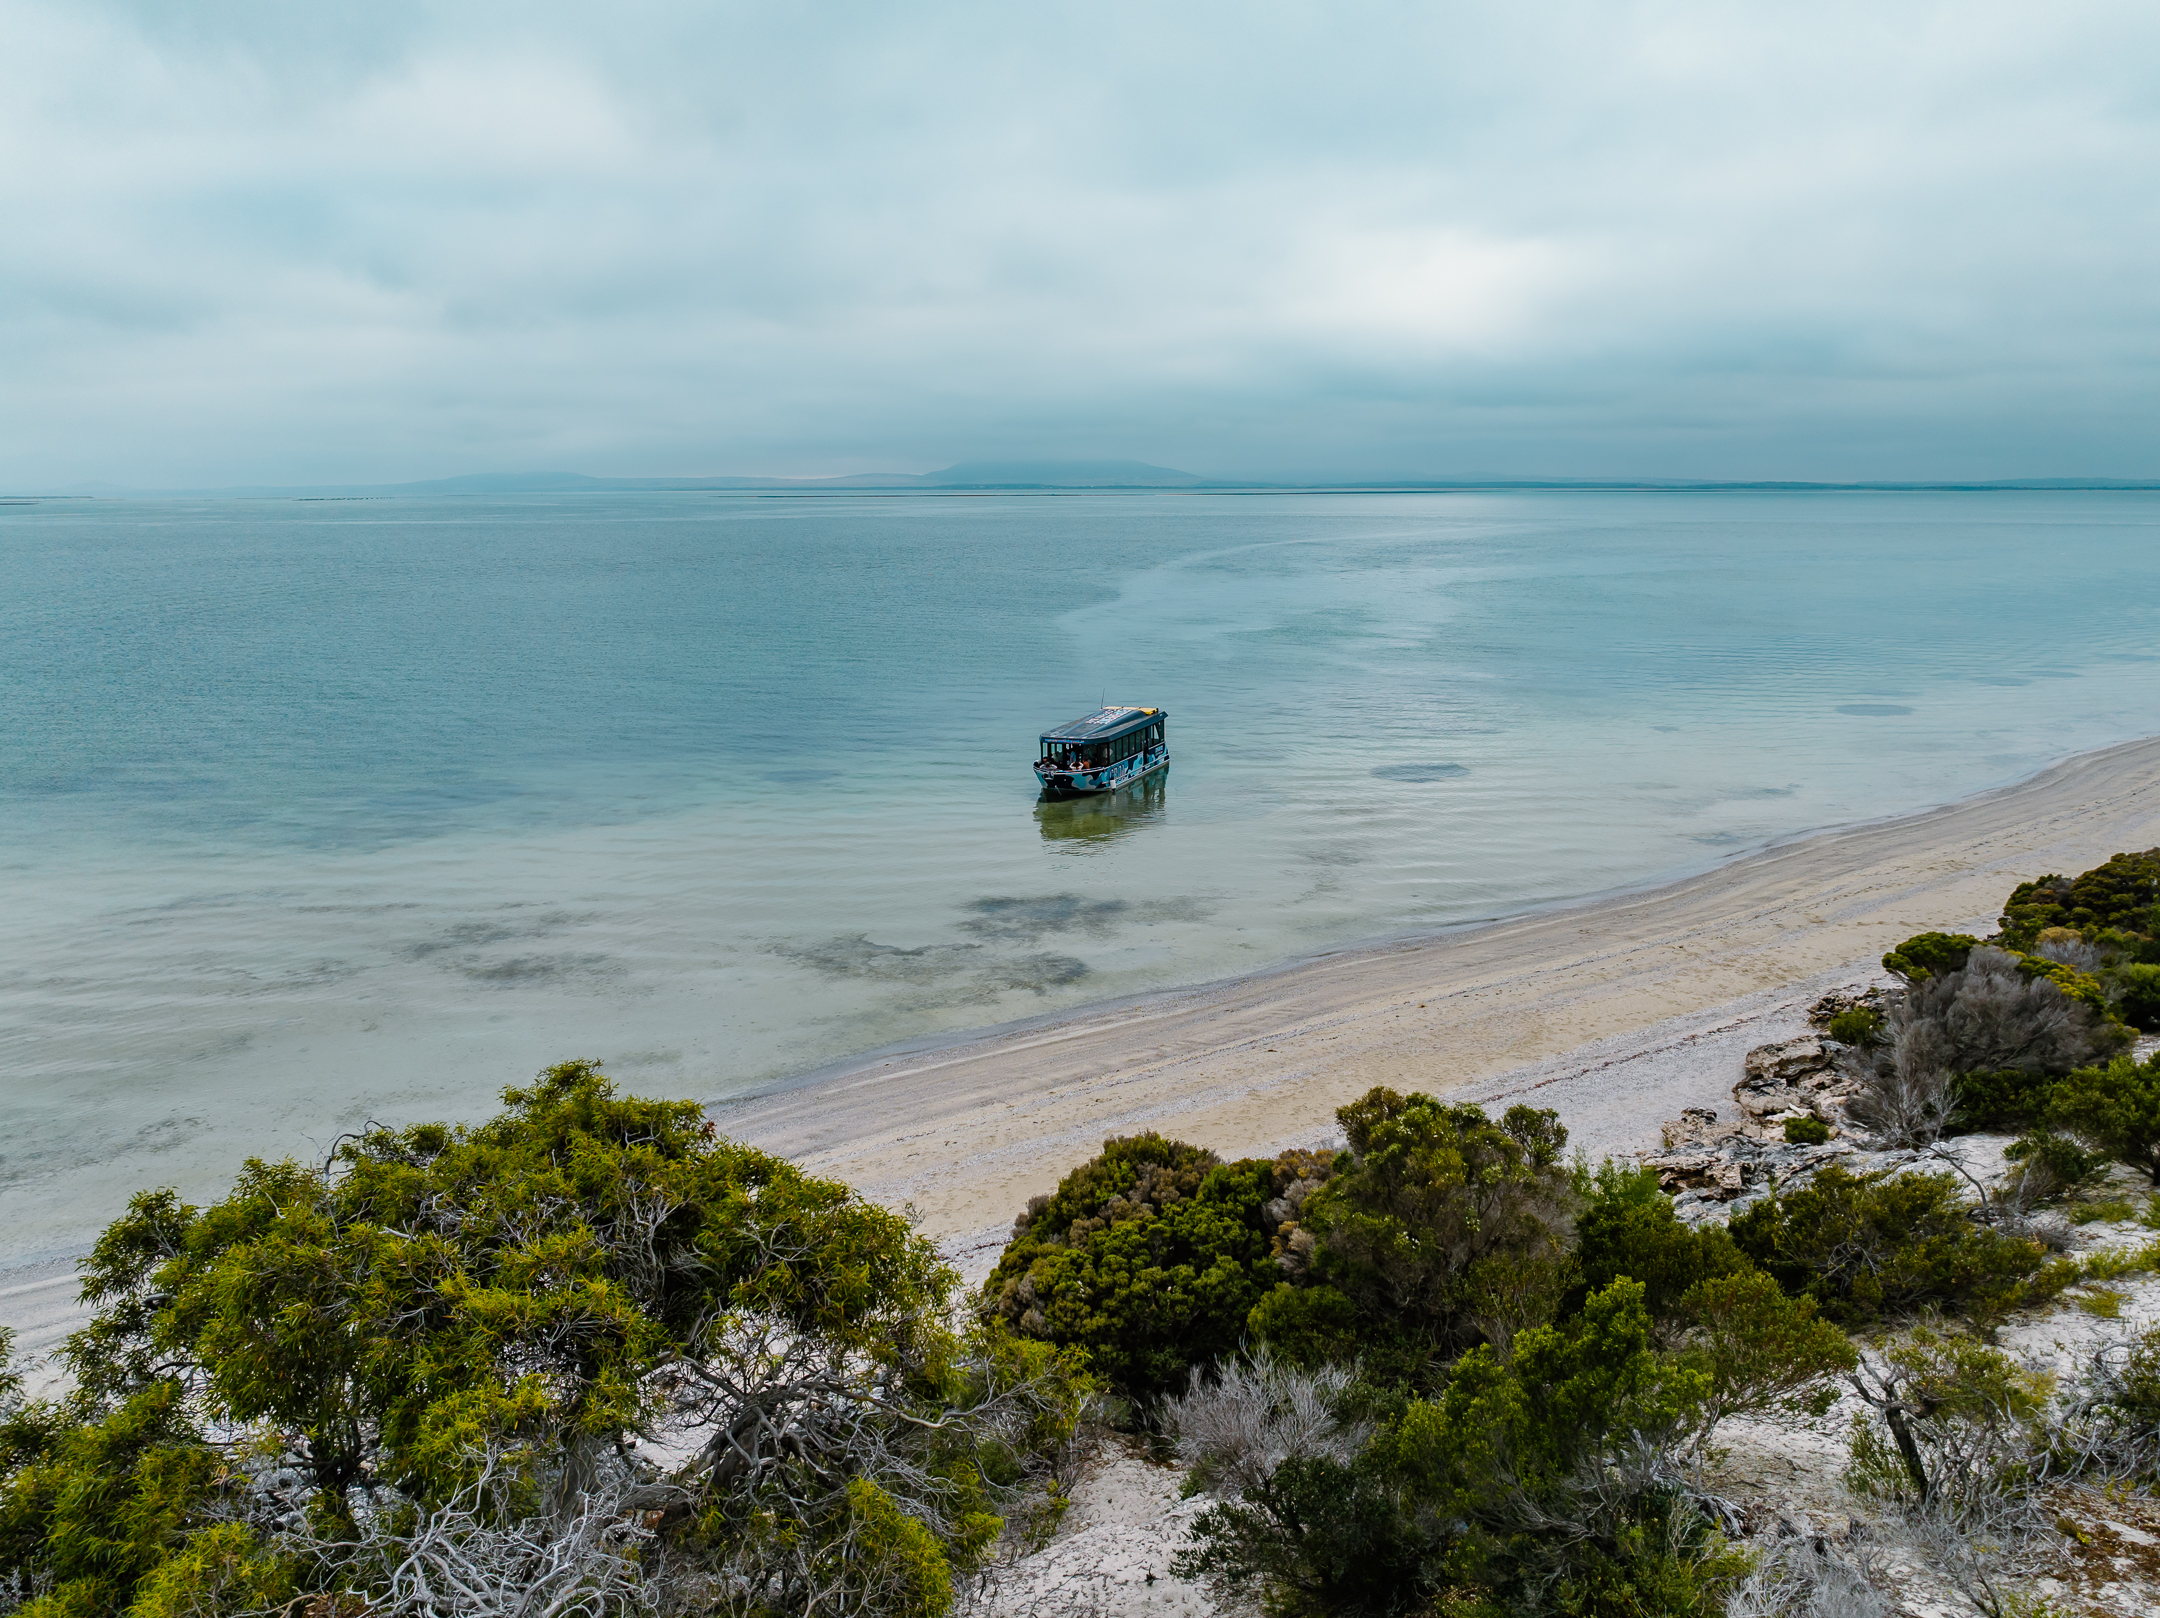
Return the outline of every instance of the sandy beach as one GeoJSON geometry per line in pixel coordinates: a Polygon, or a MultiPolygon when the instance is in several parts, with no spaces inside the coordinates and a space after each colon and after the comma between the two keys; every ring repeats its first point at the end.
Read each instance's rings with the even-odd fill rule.
{"type": "Polygon", "coordinates": [[[1111,1136],[1154,1128],[1237,1156],[1330,1137],[1335,1107],[1376,1084],[1503,1103],[1518,1098],[1558,1109],[1576,1143],[1594,1155],[1655,1145],[1658,1125],[1684,1106],[1726,1106],[1746,1048],[1793,1032],[1814,995],[1835,984],[1881,979],[1880,954],[1914,932],[1937,927],[1988,932],[2014,883],[2049,871],[2078,872],[2119,851],[2160,845],[2160,737],[2077,756],[2016,784],[1912,816],[1812,834],[1671,884],[1422,939],[1333,952],[1279,970],[1068,1015],[911,1054],[870,1057],[784,1090],[714,1109],[723,1129],[914,1212],[968,1273],[985,1270],[1018,1210],[1111,1136]]]}
{"type": "MultiPolygon", "coordinates": [[[[713,1111],[722,1129],[913,1212],[968,1275],[985,1273],[1025,1201],[1096,1151],[1104,1137],[1154,1128],[1236,1156],[1331,1138],[1334,1108],[1377,1083],[1502,1104],[1517,1099],[1558,1109],[1576,1145],[1595,1155],[1655,1145],[1658,1125],[1686,1106],[1726,1107],[1746,1049],[1796,1031],[1812,998],[1833,985],[1881,979],[1879,955],[1924,928],[1989,929],[2013,884],[2046,871],[2077,872],[2119,851],[2160,845],[2160,737],[2077,756],[2017,784],[1913,816],[1807,836],[1681,881],[1418,940],[1337,951],[1266,973],[1085,1010],[905,1054],[876,1055],[713,1111]]],[[[18,1329],[22,1351],[40,1354],[79,1318],[67,1263],[0,1273],[0,1323],[18,1329]]]]}

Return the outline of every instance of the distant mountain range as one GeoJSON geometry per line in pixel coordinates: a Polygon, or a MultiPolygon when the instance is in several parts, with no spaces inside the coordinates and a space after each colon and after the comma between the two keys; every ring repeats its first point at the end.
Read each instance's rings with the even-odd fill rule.
{"type": "Polygon", "coordinates": [[[1133,460],[1008,462],[966,462],[928,473],[866,473],[820,478],[718,476],[694,478],[606,478],[559,472],[491,473],[391,484],[252,486],[147,490],[99,484],[75,492],[93,495],[170,494],[263,498],[340,498],[543,493],[910,490],[933,491],[1010,491],[1192,489],[1279,491],[1576,489],[1581,490],[1972,490],[2160,489],[2160,480],[2069,478],[1839,482],[1792,480],[1741,480],[1459,476],[1411,479],[1221,480],[1133,460]]]}

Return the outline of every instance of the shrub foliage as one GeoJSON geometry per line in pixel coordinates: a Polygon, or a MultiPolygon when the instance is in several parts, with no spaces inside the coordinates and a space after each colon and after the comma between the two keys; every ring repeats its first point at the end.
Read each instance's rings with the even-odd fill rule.
{"type": "Polygon", "coordinates": [[[2051,874],[2016,886],[2006,903],[2000,922],[2002,943],[2019,951],[2033,948],[2043,930],[2059,927],[2072,928],[2090,939],[2108,931],[2151,936],[2160,932],[2160,848],[2133,854],[2122,853],[2073,879],[2051,874]]]}
{"type": "Polygon", "coordinates": [[[1106,1141],[1102,1153],[1065,1177],[1054,1193],[1031,1203],[983,1290],[987,1312],[1025,1336],[1084,1350],[1096,1375],[1133,1397],[1148,1400],[1182,1387],[1188,1366],[1217,1359],[1240,1346],[1251,1310],[1285,1273],[1277,1262],[1298,1230],[1296,1214],[1333,1167],[1329,1155],[1296,1153],[1224,1164],[1202,1148],[1150,1134],[1106,1141]]]}
{"type": "Polygon", "coordinates": [[[1976,1221],[1953,1175],[1875,1173],[1856,1176],[1835,1161],[1822,1168],[1806,1186],[1761,1200],[1730,1221],[1735,1245],[1789,1292],[1816,1300],[1828,1318],[1853,1324],[1932,1307],[1960,1311],[1984,1320],[2058,1293],[2071,1277],[2063,1267],[2050,1265],[2043,1245],[1976,1221]]]}
{"type": "Polygon", "coordinates": [[[961,1335],[946,1311],[954,1278],[901,1218],[773,1157],[716,1137],[695,1103],[623,1099],[589,1063],[566,1063],[506,1097],[507,1111],[476,1128],[375,1129],[341,1144],[325,1167],[251,1162],[228,1197],[204,1209],[149,1192],[99,1240],[83,1271],[95,1318],[66,1349],[78,1386],[70,1406],[36,1405],[9,1421],[0,1494],[0,1580],[37,1593],[28,1615],[262,1610],[312,1590],[319,1611],[400,1610],[388,1584],[417,1552],[379,1553],[409,1534],[436,1533],[441,1556],[504,1579],[521,1562],[474,1546],[517,1541],[545,1559],[600,1498],[617,1509],[600,1527],[638,1552],[652,1606],[701,1588],[754,1591],[743,1612],[801,1612],[815,1593],[833,1610],[936,1613],[951,1605],[953,1574],[982,1560],[1010,1514],[1044,1503],[1041,1469],[1076,1421],[1082,1386],[1054,1350],[990,1328],[961,1335]],[[632,1439],[689,1435],[690,1458],[669,1470],[638,1459],[632,1439]]]}
{"type": "Polygon", "coordinates": [[[2146,1173],[2160,1187],[2160,1052],[2140,1064],[2123,1055],[2104,1067],[2079,1068],[2055,1085],[2048,1097],[2046,1117],[2049,1124],[2146,1173]]]}
{"type": "Polygon", "coordinates": [[[1577,1199],[1574,1177],[1562,1159],[1567,1136],[1553,1111],[1514,1106],[1496,1123],[1475,1106],[1450,1106],[1429,1096],[1377,1088],[1337,1113],[1349,1142],[1348,1161],[1305,1205],[1305,1222],[1317,1241],[1312,1273],[1348,1298],[1363,1320],[1388,1326],[1399,1336],[1447,1351],[1508,1335],[1549,1315],[1565,1279],[1564,1266],[1577,1199]]]}

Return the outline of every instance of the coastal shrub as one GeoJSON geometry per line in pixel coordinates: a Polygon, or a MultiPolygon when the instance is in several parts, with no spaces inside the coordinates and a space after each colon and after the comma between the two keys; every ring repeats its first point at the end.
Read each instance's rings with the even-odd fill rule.
{"type": "Polygon", "coordinates": [[[1453,1540],[1444,1526],[1405,1502],[1397,1479],[1381,1457],[1362,1455],[1353,1462],[1317,1455],[1289,1457],[1265,1476],[1195,1517],[1189,1543],[1172,1558],[1172,1572],[1209,1588],[1233,1611],[1254,1606],[1283,1618],[1408,1618],[1429,1613],[1445,1581],[1446,1559],[1453,1540]]]}
{"type": "Polygon", "coordinates": [[[1784,1409],[1819,1414],[1827,1405],[1825,1378],[1853,1369],[1857,1357],[1844,1331],[1820,1317],[1815,1298],[1786,1294],[1773,1277],[1752,1268],[1739,1268],[1699,1280],[1682,1298],[1679,1312],[1690,1328],[1680,1358],[1707,1375],[1702,1431],[1705,1437],[1725,1417],[1784,1409]]]}
{"type": "Polygon", "coordinates": [[[287,1569],[323,1613],[374,1609],[401,1558],[380,1543],[453,1520],[507,1527],[536,1564],[582,1555],[571,1529],[647,1545],[687,1603],[700,1588],[765,1591],[773,1611],[806,1611],[822,1589],[891,1589],[855,1611],[934,1611],[951,1604],[953,1578],[982,1562],[1001,1530],[1055,1510],[1049,1467],[1075,1427],[1087,1388],[1068,1357],[991,1325],[961,1331],[949,1310],[955,1278],[902,1218],[776,1158],[718,1137],[696,1103],[621,1098],[596,1067],[573,1061],[505,1094],[505,1112],[474,1127],[377,1128],[341,1142],[325,1167],[250,1162],[227,1197],[200,1209],[165,1191],[140,1195],[84,1261],[84,1296],[98,1311],[65,1351],[79,1388],[10,1482],[0,1577],[99,1581],[75,1611],[197,1612],[269,1608],[281,1573],[234,1528],[307,1550],[287,1569]],[[201,1422],[243,1432],[264,1468],[244,1476],[201,1439],[201,1422]],[[634,1436],[675,1434],[687,1459],[665,1472],[629,1446],[634,1436]],[[617,1515],[594,1523],[591,1501],[615,1501],[617,1515]]]}
{"type": "Polygon", "coordinates": [[[1874,1006],[1854,1006],[1831,1017],[1825,1027],[1829,1037],[1841,1043],[1858,1047],[1870,1047],[1880,1042],[1886,1022],[1884,1011],[1874,1006]]]}
{"type": "Polygon", "coordinates": [[[2052,983],[2071,999],[2080,1003],[2105,1021],[2117,1021],[2114,1003],[2107,986],[2096,974],[2098,964],[2091,949],[2063,949],[2054,954],[2040,953],[2015,956],[2017,970],[2029,980],[2044,979],[2052,983]]]}
{"type": "Polygon", "coordinates": [[[1246,1334],[1248,1315],[1285,1276],[1282,1255],[1300,1265],[1311,1240],[1298,1243],[1298,1214],[1334,1166],[1326,1153],[1287,1153],[1277,1159],[1223,1163],[1205,1149],[1151,1134],[1106,1141],[1102,1153],[1066,1176],[1052,1194],[1032,1201],[983,1289],[984,1308],[1020,1335],[1085,1351],[1094,1374],[1128,1396],[1145,1401],[1182,1387],[1189,1369],[1236,1351],[1246,1334]]]}
{"type": "Polygon", "coordinates": [[[2087,1186],[2107,1170],[2107,1155],[2089,1151],[2074,1140],[2043,1128],[2028,1131],[2004,1150],[2005,1159],[2015,1165],[2007,1189],[2008,1200],[2018,1208],[2027,1210],[2060,1198],[2087,1186]]]}
{"type": "Polygon", "coordinates": [[[1590,1296],[1574,1319],[1521,1332],[1505,1357],[1483,1344],[1465,1355],[1436,1399],[1414,1403],[1376,1443],[1408,1493],[1430,1513],[1465,1524],[1455,1566],[1475,1572],[1511,1608],[1549,1592],[1543,1611],[1713,1613],[1720,1584],[1745,1569],[1686,1502],[1677,1461],[1702,1438],[1713,1376],[1704,1368],[1658,1351],[1642,1284],[1624,1279],[1590,1296]]]}
{"type": "Polygon", "coordinates": [[[1981,1224],[1973,1218],[1954,1176],[1912,1173],[1855,1175],[1839,1163],[1830,1163],[1798,1190],[1774,1193],[1733,1218],[1729,1228],[1736,1246],[1789,1293],[1815,1298],[1826,1318],[1850,1325],[1931,1308],[1961,1312],[1983,1321],[2056,1295],[2072,1278],[2063,1265],[2051,1265],[2043,1244],[1981,1224]]]}
{"type": "Polygon", "coordinates": [[[1860,1082],[1845,1104],[1848,1116],[1891,1146],[1923,1145],[1937,1138],[1949,1124],[1952,1106],[1954,1054],[1941,1020],[1908,1016],[1909,1003],[1897,1006],[1888,1040],[1857,1072],[1860,1082]]]}
{"type": "MultiPolygon", "coordinates": [[[[34,1412],[35,1433],[15,1422],[18,1449],[0,1492],[0,1584],[43,1593],[23,1609],[38,1618],[126,1611],[190,1533],[215,1528],[222,1460],[201,1433],[178,1381],[164,1378],[133,1394],[96,1420],[67,1421],[54,1409],[34,1412]]],[[[290,1581],[243,1527],[253,1584],[273,1595],[290,1581]]]]}
{"type": "Polygon", "coordinates": [[[1486,1342],[1465,1353],[1433,1398],[1409,1401],[1351,1459],[1324,1452],[1290,1457],[1202,1513],[1173,1568],[1240,1602],[1284,1614],[1552,1611],[1596,1615],[1715,1614],[1724,1589],[1747,1567],[1688,1500],[1679,1458],[1700,1432],[1712,1374],[1657,1350],[1642,1285],[1623,1280],[1589,1296],[1573,1320],[1521,1330],[1506,1353],[1486,1342]]]}
{"type": "Polygon", "coordinates": [[[1789,1144],[1818,1145],[1826,1143],[1830,1137],[1829,1126],[1822,1120],[1811,1115],[1796,1115],[1785,1120],[1782,1130],[1784,1140],[1789,1144]]]}
{"type": "Polygon", "coordinates": [[[1475,1105],[1451,1106],[1423,1093],[1404,1095],[1382,1086],[1337,1111],[1348,1142],[1347,1159],[1303,1205],[1303,1229],[1314,1237],[1311,1275],[1341,1292],[1373,1327],[1446,1355],[1481,1340],[1503,1340],[1526,1325],[1549,1318],[1563,1284],[1568,1243],[1579,1200],[1572,1173],[1562,1159],[1567,1134],[1554,1112],[1517,1105],[1495,1122],[1475,1105]]]}
{"type": "Polygon", "coordinates": [[[2048,1429],[2048,1460],[2052,1473],[2103,1486],[2160,1483],[2160,1326],[2149,1326],[2139,1334],[2102,1341],[2068,1384],[2048,1429]]]}
{"type": "Polygon", "coordinates": [[[1958,1108],[2007,1122],[2030,1115],[2029,1086],[2002,1077],[2009,1069],[2041,1078],[2059,1075],[2121,1049],[2129,1035],[2090,1002],[2100,994],[2096,980],[2062,965],[1983,946],[1971,950],[1964,965],[1924,977],[1891,1009],[1884,1045],[1861,1070],[1861,1087],[1848,1105],[1855,1119],[1896,1145],[1923,1144],[1954,1125],[1958,1108]],[[2059,978],[2066,976],[2091,987],[2066,990],[2059,978]]]}
{"type": "Polygon", "coordinates": [[[1561,1313],[1573,1314],[1590,1295],[1625,1277],[1644,1286],[1644,1304],[1654,1320],[1663,1323],[1679,1319],[1683,1300],[1701,1281],[1751,1267],[1723,1226],[1713,1223],[1692,1229],[1675,1215],[1672,1200],[1660,1190],[1656,1170],[1619,1167],[1608,1160],[1590,1182],[1588,1197],[1578,1218],[1574,1284],[1561,1313]]]}
{"type": "MultiPolygon", "coordinates": [[[[1748,1562],[1725,1543],[1689,1488],[1690,1466],[1723,1418],[1746,1412],[1824,1408],[1823,1381],[1855,1363],[1843,1334],[1764,1275],[1742,1267],[1698,1279],[1673,1311],[1687,1335],[1676,1351],[1663,1351],[1645,1282],[1623,1278],[1588,1292],[1568,1317],[1470,1348],[1429,1396],[1358,1402],[1358,1387],[1343,1377],[1298,1392],[1279,1365],[1241,1374],[1230,1411],[1213,1407],[1206,1453],[1187,1453],[1194,1486],[1214,1495],[1175,1570],[1208,1583],[1232,1605],[1286,1614],[1434,1613],[1713,1614],[1748,1562]]],[[[1609,1167],[1595,1179],[1591,1201],[1615,1228],[1646,1229],[1641,1176],[1609,1167]]],[[[1670,1259],[1669,1231],[1652,1248],[1670,1259]]]]}
{"type": "Polygon", "coordinates": [[[2160,1031],[2160,964],[2133,962],[2112,967],[2104,977],[2118,1014],[2127,1024],[2147,1032],[2160,1031]]]}
{"type": "Polygon", "coordinates": [[[1363,1361],[1369,1374],[1386,1381],[1415,1380],[1427,1356],[1413,1343],[1407,1354],[1397,1353],[1394,1338],[1370,1334],[1355,1305],[1338,1289],[1322,1284],[1297,1286],[1281,1281],[1256,1304],[1247,1319],[1248,1337],[1292,1365],[1308,1368],[1355,1359],[1363,1361]]]}
{"type": "Polygon", "coordinates": [[[2153,1431],[2160,1432],[2160,1326],[2146,1330],[2123,1356],[2111,1388],[2111,1399],[2127,1418],[2144,1422],[2153,1431]]]}
{"type": "Polygon", "coordinates": [[[2049,1124],[2146,1173],[2155,1185],[2160,1185],[2160,1051],[2141,1064],[2124,1055],[2105,1066],[2080,1068],[2057,1083],[2050,1094],[2046,1114],[2049,1124]]]}
{"type": "Polygon", "coordinates": [[[2025,1369],[1999,1350],[1962,1335],[1921,1328],[1885,1351],[1879,1363],[1862,1367],[1849,1380],[1875,1418],[1855,1421],[1850,1439],[1852,1463],[1846,1479],[1859,1493],[1935,1506],[1940,1514],[1951,1517],[2025,1493],[2035,1481],[2047,1447],[2044,1424],[2053,1390],[2052,1378],[2025,1369]]]}
{"type": "Polygon", "coordinates": [[[2017,1133],[2036,1123],[2045,1113],[2047,1102],[2056,1081],[2053,1075],[2027,1069],[2004,1068],[1961,1073],[1951,1082],[1950,1128],[1955,1132],[2017,1133]]]}
{"type": "Polygon", "coordinates": [[[1193,1483],[1220,1492],[1236,1492],[1261,1482],[1291,1456],[1324,1457],[1346,1465],[1355,1461],[1371,1434],[1370,1422],[1345,1413],[1358,1374],[1353,1363],[1305,1369],[1280,1361],[1263,1348],[1244,1361],[1232,1361],[1196,1378],[1187,1392],[1164,1401],[1161,1430],[1175,1445],[1193,1483]]]}
{"type": "Polygon", "coordinates": [[[2010,895],[2000,919],[2001,940],[2009,949],[2030,950],[2046,928],[2069,927],[2091,939],[2106,931],[2151,936],[2160,931],[2155,912],[2160,903],[2160,848],[2137,853],[2120,853],[2074,879],[2051,874],[2017,886],[2010,895]]]}
{"type": "Polygon", "coordinates": [[[1883,967],[1913,985],[1964,968],[1971,951],[1981,943],[1979,939],[1970,935],[1930,931],[1909,938],[1882,958],[1883,967]]]}

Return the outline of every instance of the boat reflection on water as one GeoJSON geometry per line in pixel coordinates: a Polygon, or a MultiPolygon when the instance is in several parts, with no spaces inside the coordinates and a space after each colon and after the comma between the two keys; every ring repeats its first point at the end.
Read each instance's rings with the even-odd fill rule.
{"type": "Polygon", "coordinates": [[[1166,805],[1168,772],[1166,766],[1121,791],[1093,796],[1039,801],[1034,814],[1044,841],[1101,844],[1128,835],[1163,814],[1166,805]]]}

